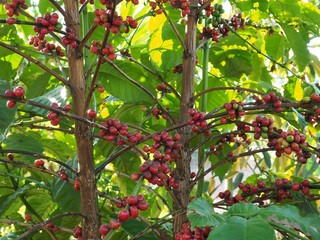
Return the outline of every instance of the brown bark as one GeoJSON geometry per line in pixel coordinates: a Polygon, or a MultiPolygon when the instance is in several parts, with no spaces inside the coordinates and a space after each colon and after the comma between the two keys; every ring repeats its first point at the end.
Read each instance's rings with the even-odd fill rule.
{"type": "MultiPolygon", "coordinates": [[[[79,121],[75,121],[75,135],[77,146],[77,150],[79,166],[79,173],[81,185],[80,189],[81,199],[81,205],[82,213],[84,216],[82,224],[83,238],[87,240],[92,239],[99,239],[99,215],[97,205],[96,186],[93,155],[92,130],[86,123],[79,121]]],[[[74,110],[75,114],[85,117],[86,113],[85,99],[86,97],[86,90],[84,73],[82,52],[77,49],[73,49],[68,47],[67,51],[69,67],[69,75],[70,89],[74,105],[74,110]]],[[[64,0],[66,14],[65,18],[67,26],[71,28],[78,39],[80,38],[80,17],[78,11],[78,1],[64,0]]]]}
{"type": "MultiPolygon", "coordinates": [[[[189,140],[191,136],[191,126],[186,126],[181,129],[181,141],[182,145],[181,154],[181,158],[177,159],[176,164],[175,177],[179,183],[179,189],[173,192],[177,200],[174,204],[174,209],[176,213],[173,223],[174,234],[177,234],[181,229],[182,224],[188,221],[186,214],[186,211],[189,200],[191,190],[190,185],[190,167],[191,157],[189,140]]],[[[182,90],[180,106],[180,123],[188,122],[189,118],[188,109],[193,106],[192,98],[194,93],[194,77],[196,57],[196,31],[197,17],[196,15],[197,9],[193,8],[188,18],[185,46],[186,48],[184,52],[183,69],[182,90]]],[[[197,0],[192,0],[190,5],[197,5],[197,0]]]]}

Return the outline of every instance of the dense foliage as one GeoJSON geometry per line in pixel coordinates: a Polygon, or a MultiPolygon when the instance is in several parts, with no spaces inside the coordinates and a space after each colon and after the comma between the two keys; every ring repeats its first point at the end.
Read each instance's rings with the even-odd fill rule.
{"type": "Polygon", "coordinates": [[[320,187],[320,130],[320,61],[319,57],[320,19],[319,1],[275,0],[240,1],[152,0],[95,0],[63,1],[2,0],[0,7],[0,169],[0,239],[212,239],[216,240],[237,239],[320,239],[319,211],[320,187]]]}

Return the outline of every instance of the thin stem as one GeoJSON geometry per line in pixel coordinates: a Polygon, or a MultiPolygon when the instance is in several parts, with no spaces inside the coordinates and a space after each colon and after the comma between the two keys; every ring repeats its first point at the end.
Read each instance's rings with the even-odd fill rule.
{"type": "Polygon", "coordinates": [[[78,175],[78,172],[70,166],[61,161],[45,155],[33,152],[21,150],[9,149],[2,149],[1,148],[0,153],[16,153],[25,155],[30,156],[41,159],[45,159],[49,161],[55,162],[69,170],[75,174],[78,175]]]}
{"type": "MultiPolygon", "coordinates": [[[[186,45],[180,34],[174,24],[171,19],[168,15],[166,11],[163,8],[162,10],[169,23],[173,30],[175,34],[178,38],[182,47],[183,47],[183,51],[184,50],[186,49],[186,45]]],[[[158,4],[159,6],[161,5],[159,4],[158,4]]]]}
{"type": "Polygon", "coordinates": [[[59,12],[64,16],[62,17],[66,18],[66,13],[62,7],[54,0],[49,0],[56,9],[60,11],[59,12]]]}
{"type": "MultiPolygon", "coordinates": [[[[205,91],[208,87],[208,73],[209,53],[209,42],[206,42],[206,43],[203,48],[203,56],[202,63],[203,61],[202,76],[202,90],[205,91]]],[[[200,174],[204,172],[205,153],[205,149],[203,144],[198,150],[198,174],[200,174]]],[[[197,187],[197,197],[201,197],[203,192],[204,178],[203,178],[199,180],[197,187]]],[[[203,95],[203,96],[201,100],[200,111],[205,112],[206,112],[207,108],[207,99],[208,95],[203,95]]],[[[203,134],[200,137],[200,142],[202,142],[204,137],[203,134]]]]}
{"type": "Polygon", "coordinates": [[[231,32],[235,34],[235,35],[241,39],[253,49],[259,54],[263,56],[268,59],[275,64],[276,64],[285,69],[292,74],[297,78],[301,78],[302,77],[298,75],[286,66],[283,64],[278,62],[271,57],[264,53],[247,40],[245,39],[239,34],[223,19],[222,18],[223,23],[228,27],[231,32]]]}
{"type": "Polygon", "coordinates": [[[62,77],[52,70],[39,61],[28,55],[13,47],[9,45],[2,42],[0,42],[0,46],[1,46],[13,52],[18,54],[24,58],[35,64],[53,76],[63,83],[64,85],[69,86],[69,82],[66,79],[62,77]]]}
{"type": "Polygon", "coordinates": [[[48,223],[52,222],[57,219],[62,218],[66,216],[84,216],[80,213],[72,212],[65,212],[54,216],[47,220],[42,222],[35,225],[31,228],[22,234],[16,239],[18,240],[22,240],[26,238],[26,237],[30,235],[34,232],[39,230],[45,227],[48,223]]]}

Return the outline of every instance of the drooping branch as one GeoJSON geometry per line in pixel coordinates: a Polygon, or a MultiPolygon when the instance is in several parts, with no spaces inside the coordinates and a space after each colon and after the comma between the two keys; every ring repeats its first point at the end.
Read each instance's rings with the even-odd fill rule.
{"type": "Polygon", "coordinates": [[[69,86],[69,82],[64,78],[59,75],[55,72],[39,61],[28,55],[13,47],[9,45],[4,43],[5,42],[0,42],[0,46],[9,50],[15,53],[16,53],[26,59],[35,64],[51,75],[53,76],[63,83],[64,85],[69,86]]]}

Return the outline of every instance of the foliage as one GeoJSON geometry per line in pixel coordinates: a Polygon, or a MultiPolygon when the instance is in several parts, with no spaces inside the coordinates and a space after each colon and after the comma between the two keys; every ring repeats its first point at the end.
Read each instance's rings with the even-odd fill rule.
{"type": "Polygon", "coordinates": [[[14,0],[0,2],[0,119],[0,239],[86,239],[97,235],[103,239],[216,239],[319,239],[319,151],[320,93],[319,89],[320,63],[311,39],[319,39],[320,13],[318,1],[277,0],[241,1],[141,1],[77,1],[75,12],[79,12],[78,26],[72,26],[67,10],[71,3],[53,0],[45,1],[14,0]],[[98,226],[87,226],[85,220],[90,213],[85,208],[87,196],[92,196],[98,208],[92,212],[98,220],[98,226]],[[73,66],[79,58],[85,73],[78,73],[73,66]],[[87,149],[94,163],[88,165],[82,154],[87,149]],[[130,218],[118,215],[121,210],[129,210],[130,218]],[[84,84],[83,90],[76,83],[77,73],[84,84]],[[95,189],[81,188],[92,182],[95,189]],[[17,88],[22,85],[25,91],[21,96],[17,88]],[[119,228],[114,220],[122,222],[119,228]]]}

